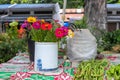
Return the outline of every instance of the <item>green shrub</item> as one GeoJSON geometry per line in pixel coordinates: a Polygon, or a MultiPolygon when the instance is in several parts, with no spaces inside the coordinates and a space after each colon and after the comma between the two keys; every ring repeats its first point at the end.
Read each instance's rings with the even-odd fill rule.
{"type": "Polygon", "coordinates": [[[103,43],[102,37],[106,34],[106,30],[102,30],[96,27],[93,27],[89,28],[91,32],[95,37],[97,41],[97,52],[99,53],[103,51],[104,51],[104,46],[106,46],[108,44],[103,43]],[[105,44],[106,45],[104,45],[104,44],[105,44]]]}
{"type": "Polygon", "coordinates": [[[95,36],[97,40],[97,44],[98,52],[107,51],[111,51],[113,46],[118,45],[120,44],[120,30],[112,31],[113,32],[108,32],[105,30],[101,30],[98,28],[94,27],[90,29],[90,30],[94,36],[95,36]]]}
{"type": "Polygon", "coordinates": [[[109,32],[105,32],[107,33],[103,35],[102,37],[102,41],[101,44],[102,42],[101,46],[105,49],[103,50],[112,50],[112,47],[118,44],[120,44],[120,30],[115,30],[117,31],[109,32]]]}
{"type": "Polygon", "coordinates": [[[26,49],[27,46],[25,37],[24,39],[19,39],[15,38],[17,39],[12,38],[12,39],[9,37],[7,33],[3,34],[0,34],[0,63],[8,61],[10,59],[16,55],[17,52],[18,54],[18,51],[25,52],[27,48],[26,49]]]}
{"type": "Polygon", "coordinates": [[[76,20],[74,23],[78,29],[84,29],[88,27],[88,25],[86,21],[86,17],[85,16],[80,20],[76,20]]]}
{"type": "Polygon", "coordinates": [[[13,26],[15,27],[11,26],[9,29],[7,26],[6,33],[0,33],[0,63],[8,61],[10,59],[16,55],[17,52],[18,54],[18,51],[25,52],[27,49],[27,42],[26,37],[20,38],[18,38],[18,31],[17,27],[13,26]]]}

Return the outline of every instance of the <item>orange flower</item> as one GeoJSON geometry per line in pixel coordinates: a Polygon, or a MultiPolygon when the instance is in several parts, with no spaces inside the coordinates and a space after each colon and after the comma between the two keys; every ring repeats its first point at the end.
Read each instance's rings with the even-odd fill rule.
{"type": "Polygon", "coordinates": [[[25,32],[25,30],[21,27],[18,31],[18,37],[21,38],[24,36],[25,32]]]}

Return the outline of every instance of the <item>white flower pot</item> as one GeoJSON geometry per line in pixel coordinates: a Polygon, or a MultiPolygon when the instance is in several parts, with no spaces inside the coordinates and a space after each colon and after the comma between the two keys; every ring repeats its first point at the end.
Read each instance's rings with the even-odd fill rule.
{"type": "Polygon", "coordinates": [[[34,70],[37,71],[49,71],[56,70],[58,67],[58,43],[50,42],[35,42],[35,55],[34,66],[34,70]]]}

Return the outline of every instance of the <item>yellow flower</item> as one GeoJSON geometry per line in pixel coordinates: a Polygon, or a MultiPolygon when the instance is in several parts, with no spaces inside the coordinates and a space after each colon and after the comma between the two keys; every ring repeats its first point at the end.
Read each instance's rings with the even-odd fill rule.
{"type": "Polygon", "coordinates": [[[45,23],[45,20],[43,19],[40,20],[42,21],[40,22],[45,23]]]}
{"type": "Polygon", "coordinates": [[[32,23],[36,22],[36,18],[34,17],[28,17],[27,20],[28,22],[32,23]]]}
{"type": "Polygon", "coordinates": [[[74,32],[73,31],[69,29],[68,32],[68,37],[73,38],[74,36],[74,32]]]}

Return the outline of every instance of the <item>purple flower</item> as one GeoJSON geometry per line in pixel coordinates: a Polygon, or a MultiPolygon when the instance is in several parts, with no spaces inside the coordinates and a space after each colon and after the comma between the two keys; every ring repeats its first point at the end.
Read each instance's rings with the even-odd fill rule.
{"type": "Polygon", "coordinates": [[[28,23],[24,23],[20,26],[23,28],[27,28],[28,27],[28,23]]]}

